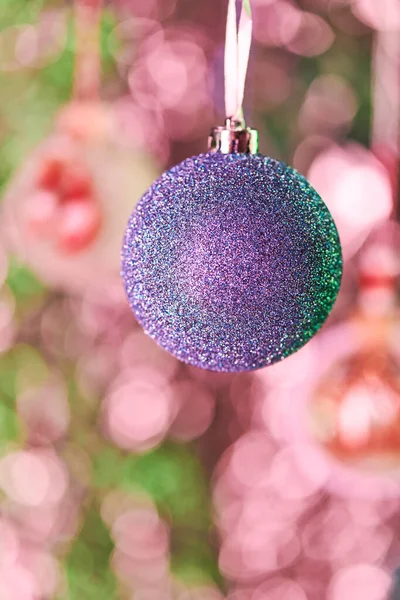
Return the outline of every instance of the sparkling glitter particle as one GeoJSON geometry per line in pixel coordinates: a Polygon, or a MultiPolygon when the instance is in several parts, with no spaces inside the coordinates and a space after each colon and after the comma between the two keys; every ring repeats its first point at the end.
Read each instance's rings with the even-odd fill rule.
{"type": "Polygon", "coordinates": [[[280,361],[302,347],[320,328],[329,314],[339,290],[342,271],[342,257],[338,233],[328,209],[310,184],[295,170],[276,160],[258,155],[207,153],[188,159],[161,176],[141,199],[128,224],[122,251],[122,275],[131,307],[147,333],[168,351],[184,362],[209,370],[234,372],[257,369],[280,361]]]}

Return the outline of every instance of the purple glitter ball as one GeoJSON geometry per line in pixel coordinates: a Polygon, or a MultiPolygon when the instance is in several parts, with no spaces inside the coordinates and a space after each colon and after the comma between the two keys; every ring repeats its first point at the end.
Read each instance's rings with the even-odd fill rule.
{"type": "Polygon", "coordinates": [[[329,314],[339,290],[342,271],[342,257],[338,233],[328,209],[316,192],[297,171],[275,160],[258,155],[234,154],[228,155],[217,152],[200,155],[186,160],[161,176],[144,195],[129,220],[122,251],[122,274],[129,301],[138,320],[149,335],[168,351],[184,362],[209,370],[232,372],[252,370],[280,361],[302,347],[320,328],[329,314]]]}

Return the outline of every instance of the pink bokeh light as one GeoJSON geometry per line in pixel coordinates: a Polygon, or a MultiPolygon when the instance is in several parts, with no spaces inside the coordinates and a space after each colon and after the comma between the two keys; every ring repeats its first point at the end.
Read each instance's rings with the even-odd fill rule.
{"type": "Polygon", "coordinates": [[[3,520],[0,524],[1,537],[0,584],[0,598],[5,599],[23,600],[27,599],[32,600],[39,598],[53,598],[59,590],[61,579],[61,573],[57,559],[49,552],[28,540],[23,529],[19,530],[9,522],[3,520]]]}
{"type": "Polygon", "coordinates": [[[148,506],[147,508],[136,508],[122,514],[116,519],[112,527],[112,534],[118,549],[135,560],[147,560],[151,562],[159,557],[168,555],[169,551],[169,534],[168,529],[164,523],[159,518],[157,512],[148,506]]]}
{"type": "Polygon", "coordinates": [[[26,428],[28,440],[32,443],[39,444],[50,444],[54,443],[66,434],[70,420],[70,412],[66,392],[61,383],[55,380],[51,382],[39,389],[29,388],[20,394],[17,399],[17,409],[19,417],[26,428]]]}
{"type": "Polygon", "coordinates": [[[289,75],[286,62],[283,57],[275,56],[259,58],[255,55],[251,63],[252,75],[259,83],[253,92],[254,96],[253,100],[254,104],[258,109],[263,111],[276,108],[285,102],[293,89],[293,81],[289,75]]]}
{"type": "Polygon", "coordinates": [[[66,491],[68,482],[67,474],[64,466],[54,453],[47,451],[30,450],[10,453],[3,458],[0,463],[0,484],[4,491],[10,499],[18,504],[29,507],[51,506],[59,502],[66,491]]]}
{"type": "Polygon", "coordinates": [[[215,411],[215,397],[210,388],[199,383],[188,380],[181,380],[172,385],[171,392],[176,399],[179,407],[177,415],[170,428],[170,436],[180,441],[185,442],[198,438],[208,429],[214,417],[215,411]]]}
{"type": "Polygon", "coordinates": [[[4,571],[0,571],[0,597],[4,600],[35,600],[37,589],[34,579],[31,573],[26,569],[17,564],[16,564],[4,571]]]}
{"type": "Polygon", "coordinates": [[[254,16],[254,37],[259,43],[271,46],[278,46],[287,44],[294,39],[301,26],[301,12],[294,4],[287,0],[275,0],[272,2],[262,3],[260,2],[255,5],[254,16]]]}
{"type": "Polygon", "coordinates": [[[38,69],[57,61],[65,48],[67,40],[67,12],[63,10],[44,10],[36,25],[25,24],[13,25],[3,29],[0,33],[0,45],[1,49],[0,66],[0,71],[11,72],[26,69],[38,69]]]}
{"type": "Polygon", "coordinates": [[[128,81],[134,101],[144,108],[151,109],[156,113],[162,113],[165,117],[164,126],[167,134],[172,140],[189,139],[199,134],[199,115],[208,120],[211,114],[211,107],[209,95],[209,72],[206,58],[203,47],[204,41],[200,44],[190,29],[170,29],[155,32],[142,44],[137,60],[129,74],[128,81]]]}
{"type": "Polygon", "coordinates": [[[286,44],[287,49],[296,54],[309,57],[321,55],[328,50],[334,42],[335,38],[335,33],[329,25],[321,16],[303,11],[301,15],[300,25],[292,38],[286,44]]]}
{"type": "Polygon", "coordinates": [[[333,216],[337,225],[343,248],[345,259],[355,252],[374,226],[388,218],[392,208],[392,193],[390,181],[387,171],[370,151],[355,143],[342,147],[332,146],[316,157],[308,172],[308,178],[317,191],[325,201],[333,216]]]}
{"type": "Polygon", "coordinates": [[[180,365],[179,361],[159,346],[149,336],[144,333],[142,329],[138,329],[127,336],[120,350],[120,364],[123,369],[128,369],[134,367],[144,367],[152,369],[156,378],[163,378],[169,380],[175,376],[180,365]]]}
{"type": "Polygon", "coordinates": [[[357,110],[357,100],[353,90],[349,84],[343,79],[333,75],[322,75],[314,80],[308,89],[299,117],[299,122],[302,132],[309,136],[314,134],[320,136],[343,131],[350,125],[357,110]]]}
{"type": "Polygon", "coordinates": [[[315,56],[323,53],[333,44],[335,37],[333,30],[321,16],[310,12],[303,11],[294,3],[289,0],[271,0],[264,2],[260,0],[254,7],[254,37],[261,44],[268,46],[283,46],[292,53],[304,56],[315,56]]]}
{"type": "Polygon", "coordinates": [[[379,30],[400,31],[400,6],[398,0],[382,0],[378,3],[374,0],[352,0],[352,7],[355,15],[371,27],[379,30]]]}
{"type": "Polygon", "coordinates": [[[176,406],[166,381],[157,371],[144,368],[124,373],[124,382],[117,381],[107,399],[105,408],[106,418],[106,428],[109,436],[116,444],[125,449],[140,451],[145,451],[158,445],[166,435],[170,424],[176,413],[176,406]]]}
{"type": "Polygon", "coordinates": [[[328,600],[353,600],[355,596],[361,594],[362,598],[366,600],[385,600],[390,589],[392,581],[390,576],[383,568],[366,564],[358,564],[344,567],[335,573],[330,584],[327,594],[328,600]]]}

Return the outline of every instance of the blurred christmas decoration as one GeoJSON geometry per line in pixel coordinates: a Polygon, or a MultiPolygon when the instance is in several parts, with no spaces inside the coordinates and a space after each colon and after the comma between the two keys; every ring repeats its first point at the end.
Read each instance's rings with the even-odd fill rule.
{"type": "Polygon", "coordinates": [[[349,325],[356,343],[349,353],[349,348],[322,377],[311,400],[310,411],[312,418],[314,435],[327,450],[345,462],[361,468],[380,470],[395,470],[399,467],[400,437],[400,374],[398,350],[396,340],[399,329],[396,301],[396,278],[399,272],[396,253],[389,245],[375,244],[368,245],[361,257],[358,307],[349,325]]]}
{"type": "Polygon", "coordinates": [[[99,53],[99,32],[102,3],[77,0],[75,14],[77,51],[76,56],[74,94],[73,101],[60,112],[53,133],[33,154],[16,175],[5,196],[3,209],[4,231],[11,247],[22,261],[26,261],[43,281],[54,287],[81,293],[93,287],[103,289],[108,286],[118,287],[120,239],[133,201],[140,196],[156,175],[156,168],[144,148],[132,150],[119,125],[117,115],[111,106],[99,101],[100,62],[99,53]]]}

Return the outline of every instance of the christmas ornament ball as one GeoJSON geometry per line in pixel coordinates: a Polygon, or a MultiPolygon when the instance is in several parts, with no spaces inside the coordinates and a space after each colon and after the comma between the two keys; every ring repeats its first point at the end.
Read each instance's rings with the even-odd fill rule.
{"type": "Polygon", "coordinates": [[[128,223],[122,250],[122,275],[131,307],[147,333],[165,349],[182,361],[209,370],[231,372],[254,370],[280,361],[302,347],[320,328],[328,316],[339,290],[342,271],[342,255],[337,229],[327,208],[316,192],[298,172],[278,161],[258,154],[226,153],[216,151],[189,158],[162,175],[140,200],[128,223]]]}

